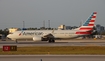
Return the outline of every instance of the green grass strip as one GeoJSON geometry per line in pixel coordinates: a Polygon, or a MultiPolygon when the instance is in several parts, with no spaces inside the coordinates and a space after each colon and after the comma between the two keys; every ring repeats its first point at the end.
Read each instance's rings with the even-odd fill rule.
{"type": "Polygon", "coordinates": [[[34,55],[47,54],[53,54],[64,55],[77,54],[83,54],[96,55],[105,55],[105,46],[38,46],[34,47],[19,47],[18,46],[17,51],[2,51],[2,47],[0,50],[0,55],[16,55],[14,54],[21,55],[34,55]]]}

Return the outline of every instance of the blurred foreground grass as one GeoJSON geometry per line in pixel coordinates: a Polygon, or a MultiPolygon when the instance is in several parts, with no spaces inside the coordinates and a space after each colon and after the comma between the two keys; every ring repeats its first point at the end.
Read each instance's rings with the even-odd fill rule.
{"type": "Polygon", "coordinates": [[[19,47],[18,46],[17,51],[2,51],[2,48],[0,48],[0,55],[33,55],[36,54],[34,55],[47,54],[54,54],[63,55],[76,54],[84,54],[95,55],[93,54],[98,55],[105,55],[105,46],[37,46],[35,47],[19,47]]]}

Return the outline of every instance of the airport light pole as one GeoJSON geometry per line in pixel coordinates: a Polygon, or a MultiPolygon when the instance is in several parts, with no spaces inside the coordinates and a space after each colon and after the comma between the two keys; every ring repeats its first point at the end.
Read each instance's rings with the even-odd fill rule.
{"type": "Polygon", "coordinates": [[[25,27],[25,22],[23,20],[23,30],[25,27]]]}
{"type": "Polygon", "coordinates": [[[48,26],[50,30],[50,20],[48,20],[48,26]]]}
{"type": "Polygon", "coordinates": [[[43,22],[43,26],[45,29],[45,19],[43,22]]]}

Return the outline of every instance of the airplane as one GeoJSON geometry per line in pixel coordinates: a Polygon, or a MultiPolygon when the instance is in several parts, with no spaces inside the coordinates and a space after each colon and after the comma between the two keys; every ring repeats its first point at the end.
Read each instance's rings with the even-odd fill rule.
{"type": "Polygon", "coordinates": [[[11,34],[10,34],[6,36],[12,40],[17,41],[19,39],[33,39],[33,41],[48,41],[50,43],[54,43],[56,39],[68,39],[80,37],[85,35],[89,35],[92,34],[93,29],[96,18],[97,12],[93,12],[89,17],[83,24],[83,25],[78,28],[70,30],[27,30],[17,31],[11,34]]]}

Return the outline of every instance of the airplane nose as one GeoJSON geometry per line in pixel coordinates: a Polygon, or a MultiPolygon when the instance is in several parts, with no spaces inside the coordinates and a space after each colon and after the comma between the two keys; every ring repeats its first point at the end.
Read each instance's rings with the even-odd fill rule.
{"type": "Polygon", "coordinates": [[[7,38],[11,40],[11,35],[7,35],[7,38]]]}
{"type": "Polygon", "coordinates": [[[10,38],[10,35],[7,35],[7,38],[10,38]]]}

